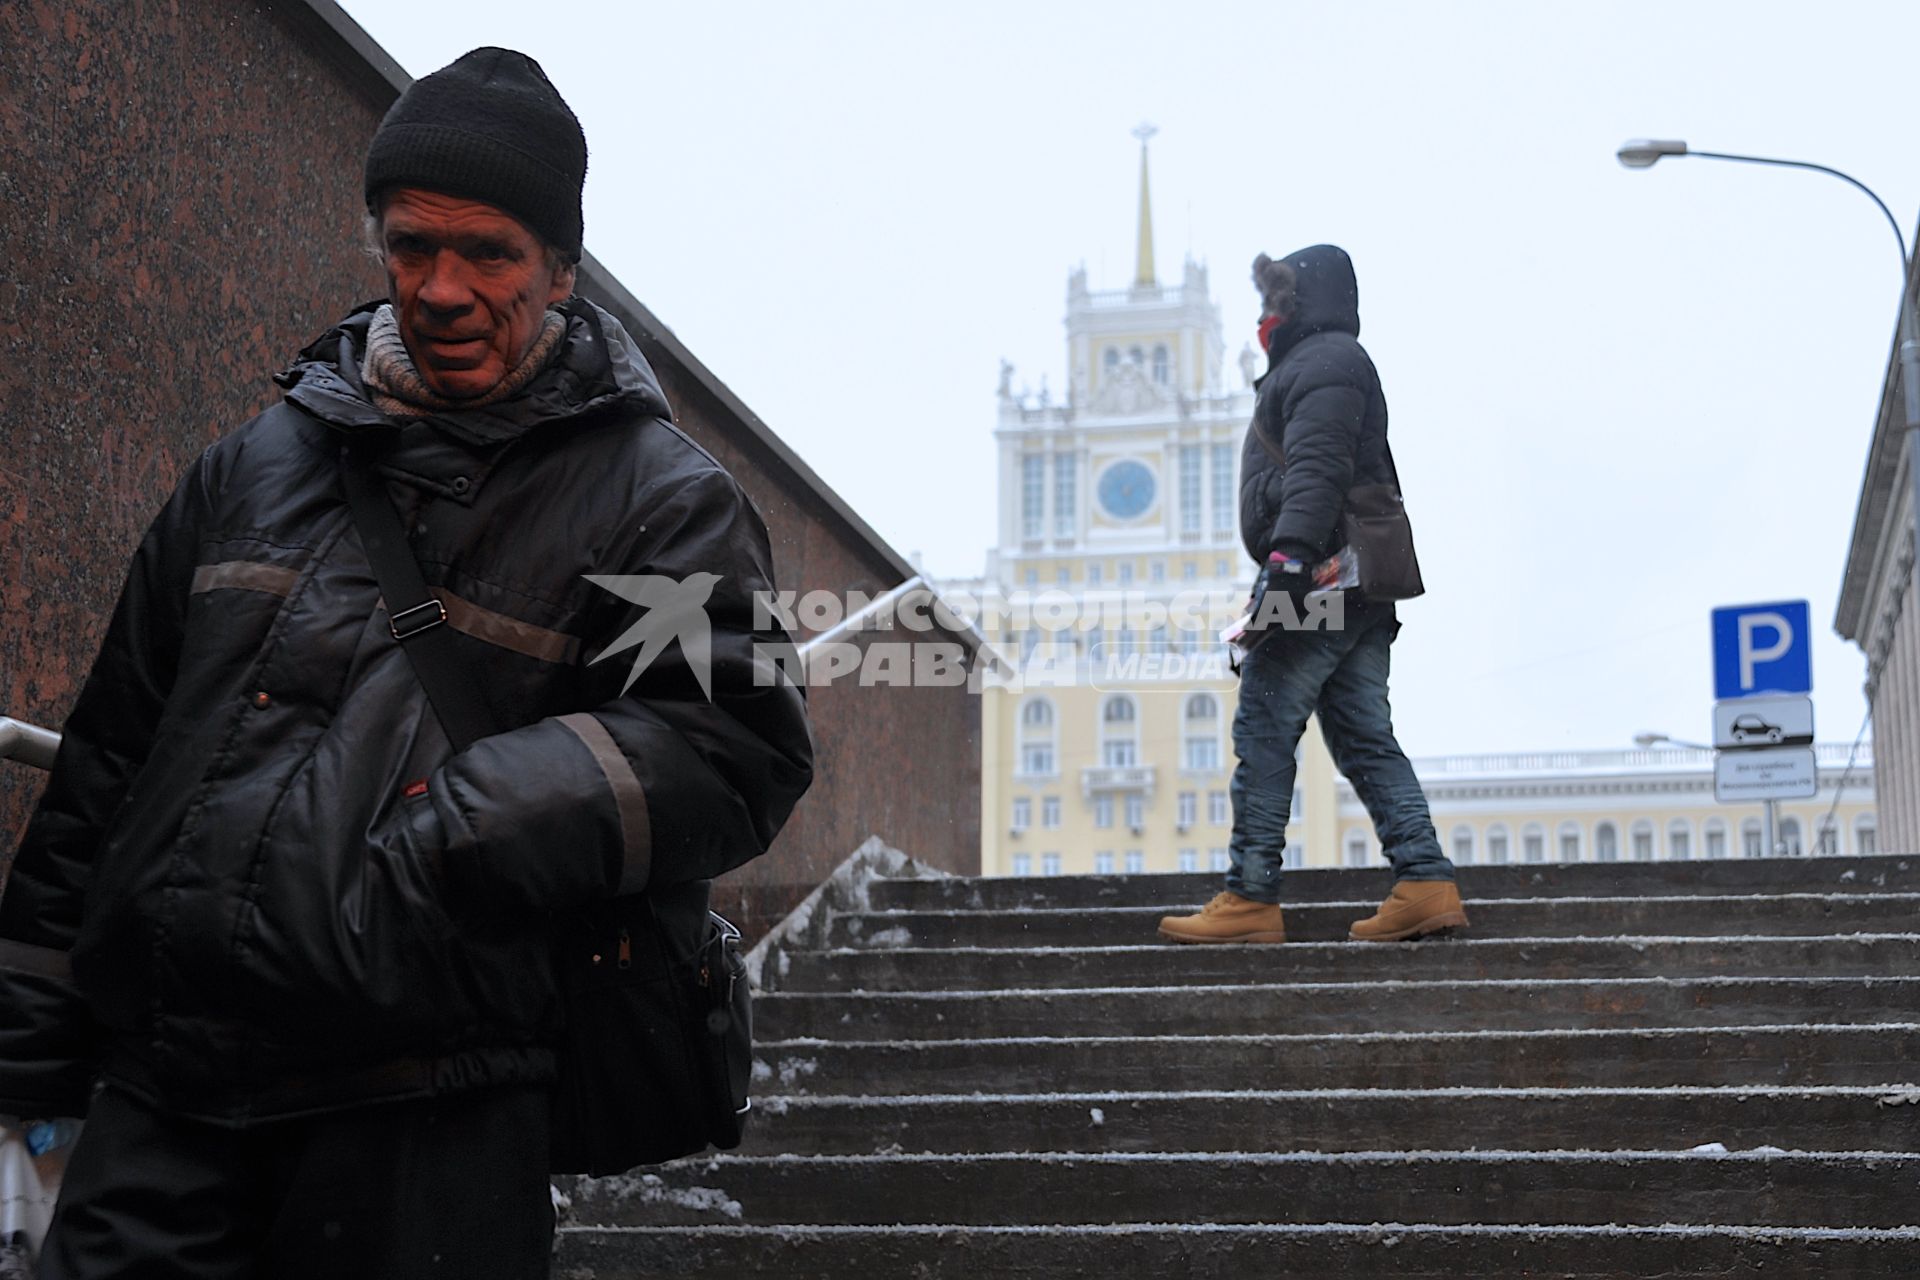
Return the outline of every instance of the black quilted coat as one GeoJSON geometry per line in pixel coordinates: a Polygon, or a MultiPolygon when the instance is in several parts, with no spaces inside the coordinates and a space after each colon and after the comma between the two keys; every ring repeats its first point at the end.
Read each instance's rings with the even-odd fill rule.
{"type": "MultiPolygon", "coordinates": [[[[452,1088],[550,1078],[557,1017],[548,918],[622,888],[692,886],[763,853],[811,779],[811,742],[801,692],[768,674],[755,645],[787,638],[756,627],[751,594],[771,587],[771,555],[763,522],[732,477],[675,427],[653,374],[614,319],[575,299],[561,353],[520,395],[494,406],[405,424],[381,468],[428,581],[445,602],[467,667],[504,730],[454,754],[390,626],[339,479],[341,444],[354,433],[396,431],[371,405],[357,375],[371,311],[360,310],[316,341],[281,378],[286,400],[206,451],[145,536],[0,905],[0,938],[71,950],[72,970],[110,1079],[174,1111],[229,1123],[452,1088]],[[711,699],[681,644],[669,646],[635,677],[635,649],[599,657],[646,613],[586,575],[654,575],[678,581],[717,574],[710,597],[711,699]]],[[[33,1047],[44,1045],[47,1071],[79,1073],[75,1020],[37,989],[0,1012],[0,1057],[30,1095],[33,1047]]]]}
{"type": "Polygon", "coordinates": [[[1254,422],[1243,445],[1240,511],[1243,545],[1256,562],[1263,563],[1274,549],[1304,560],[1321,559],[1341,546],[1340,517],[1348,490],[1358,484],[1383,483],[1395,479],[1387,452],[1387,407],[1374,365],[1356,338],[1360,330],[1355,276],[1349,255],[1333,245],[1318,245],[1286,256],[1295,274],[1296,314],[1269,339],[1269,371],[1259,380],[1254,422]],[[1285,465],[1276,460],[1255,433],[1263,431],[1281,451],[1285,465]]]}

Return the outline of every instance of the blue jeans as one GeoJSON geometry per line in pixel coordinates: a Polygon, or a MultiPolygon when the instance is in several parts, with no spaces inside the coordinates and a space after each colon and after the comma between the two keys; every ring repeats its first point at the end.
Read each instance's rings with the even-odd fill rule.
{"type": "Polygon", "coordinates": [[[1452,881],[1456,871],[1440,848],[1423,791],[1392,730],[1388,693],[1390,646],[1399,628],[1391,605],[1366,603],[1347,597],[1343,630],[1276,630],[1244,660],[1233,732],[1238,762],[1230,784],[1234,815],[1226,888],[1242,897],[1265,903],[1277,903],[1296,769],[1295,753],[1310,714],[1318,712],[1322,733],[1333,759],[1365,805],[1397,880],[1452,881]]]}

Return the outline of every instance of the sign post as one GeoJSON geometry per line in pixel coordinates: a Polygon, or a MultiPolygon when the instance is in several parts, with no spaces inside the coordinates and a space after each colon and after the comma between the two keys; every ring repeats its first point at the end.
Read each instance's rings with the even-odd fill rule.
{"type": "Polygon", "coordinates": [[[1817,795],[1818,777],[1811,694],[1811,633],[1809,605],[1805,600],[1715,608],[1711,614],[1716,702],[1714,710],[1715,794],[1720,803],[1763,802],[1765,853],[1778,855],[1777,801],[1817,795]]]}

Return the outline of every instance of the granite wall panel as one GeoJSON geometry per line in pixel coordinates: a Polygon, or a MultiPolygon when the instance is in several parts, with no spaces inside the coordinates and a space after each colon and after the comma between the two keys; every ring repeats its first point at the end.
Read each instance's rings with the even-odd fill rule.
{"type": "MultiPolygon", "coordinates": [[[[10,0],[0,14],[0,714],[57,727],[80,689],[134,545],[177,478],[212,440],[274,400],[270,374],[343,310],[382,291],[381,275],[362,250],[359,174],[365,143],[396,90],[380,59],[340,37],[341,16],[324,3],[229,0],[10,0]]],[[[961,690],[866,689],[839,684],[812,692],[820,777],[773,853],[728,878],[718,896],[758,930],[789,908],[870,833],[956,872],[978,869],[979,702],[961,690]]],[[[877,592],[901,580],[899,558],[836,516],[832,499],[767,447],[712,377],[630,310],[622,316],[641,338],[686,429],[739,476],[769,521],[782,586],[877,592]]],[[[8,858],[40,786],[40,775],[18,764],[0,764],[0,849],[8,858]]]]}

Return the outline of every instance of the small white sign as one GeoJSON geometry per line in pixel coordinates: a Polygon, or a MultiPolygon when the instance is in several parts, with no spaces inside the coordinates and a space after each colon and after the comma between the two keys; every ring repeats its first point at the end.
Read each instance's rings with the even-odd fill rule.
{"type": "Polygon", "coordinates": [[[1811,747],[1792,746],[1718,753],[1715,762],[1715,797],[1720,803],[1738,803],[1770,800],[1811,798],[1818,792],[1816,754],[1811,747]]]}
{"type": "Polygon", "coordinates": [[[1785,745],[1811,745],[1814,739],[1813,701],[1807,697],[1751,697],[1718,702],[1714,708],[1714,746],[1723,750],[1745,750],[1785,745]]]}

